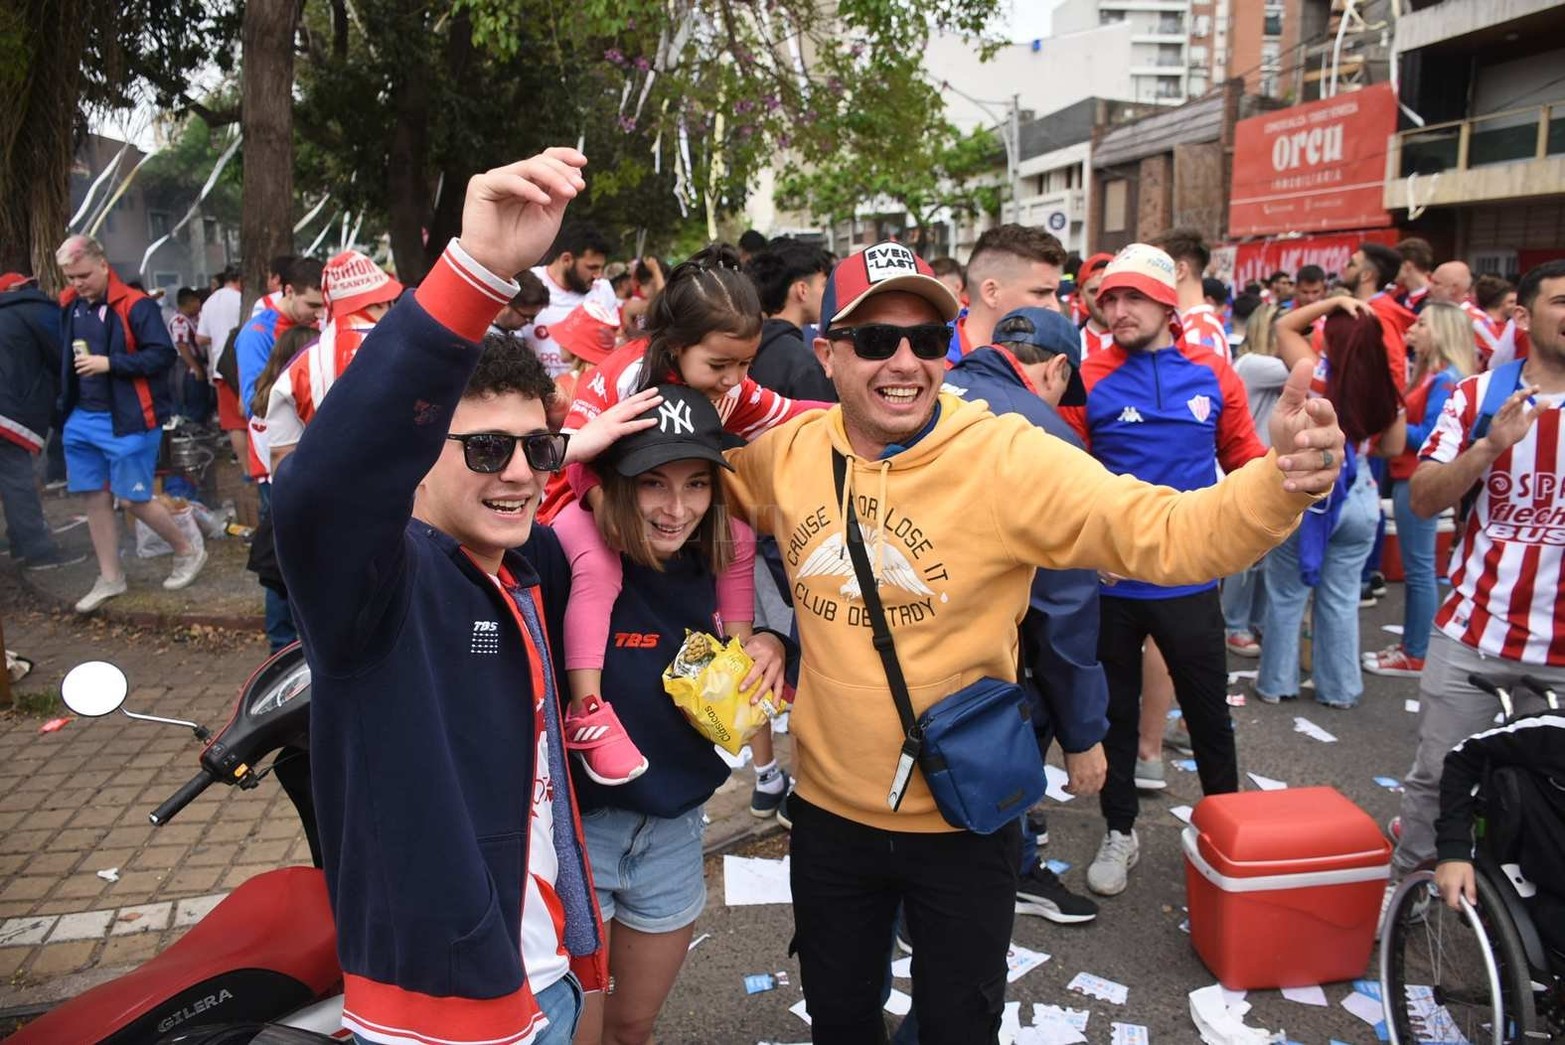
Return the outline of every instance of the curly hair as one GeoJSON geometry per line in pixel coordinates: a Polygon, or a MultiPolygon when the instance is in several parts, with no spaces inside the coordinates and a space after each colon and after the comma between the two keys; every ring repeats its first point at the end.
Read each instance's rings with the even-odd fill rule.
{"type": "Polygon", "coordinates": [[[533,351],[523,343],[504,335],[491,333],[484,336],[480,359],[464,391],[463,399],[518,393],[526,398],[537,399],[547,404],[555,392],[555,385],[544,366],[533,351]]]}

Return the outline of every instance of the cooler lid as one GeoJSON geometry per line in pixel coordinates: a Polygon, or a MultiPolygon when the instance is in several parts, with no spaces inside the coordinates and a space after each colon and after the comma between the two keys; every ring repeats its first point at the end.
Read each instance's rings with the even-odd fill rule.
{"type": "Polygon", "coordinates": [[[1217,795],[1204,798],[1195,808],[1190,824],[1199,832],[1198,846],[1203,857],[1221,874],[1231,877],[1253,877],[1377,866],[1389,862],[1392,848],[1372,818],[1333,787],[1311,787],[1217,795]]]}

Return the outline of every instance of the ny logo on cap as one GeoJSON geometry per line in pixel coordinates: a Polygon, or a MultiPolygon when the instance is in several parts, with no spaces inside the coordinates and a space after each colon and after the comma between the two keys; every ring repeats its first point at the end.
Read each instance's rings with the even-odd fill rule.
{"type": "Polygon", "coordinates": [[[867,276],[870,283],[874,284],[894,277],[918,273],[916,255],[908,248],[899,243],[875,244],[864,251],[867,276]]]}
{"type": "Polygon", "coordinates": [[[660,431],[671,436],[695,432],[690,405],[684,402],[666,401],[658,407],[660,431]]]}

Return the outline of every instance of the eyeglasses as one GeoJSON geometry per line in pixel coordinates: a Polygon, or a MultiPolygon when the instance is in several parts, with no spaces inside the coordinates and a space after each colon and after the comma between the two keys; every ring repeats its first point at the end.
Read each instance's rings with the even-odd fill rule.
{"type": "Polygon", "coordinates": [[[826,331],[823,335],[828,340],[852,340],[855,354],[862,359],[875,361],[889,359],[898,351],[903,339],[907,339],[914,355],[921,359],[932,360],[944,358],[949,351],[951,332],[945,324],[936,323],[910,326],[899,326],[887,324],[872,324],[826,331]]]}
{"type": "Polygon", "coordinates": [[[462,443],[465,464],[472,472],[483,474],[493,474],[503,471],[513,458],[516,446],[520,444],[529,467],[536,471],[558,472],[564,465],[568,435],[541,432],[518,436],[504,433],[473,433],[460,435],[448,434],[445,438],[462,443]]]}

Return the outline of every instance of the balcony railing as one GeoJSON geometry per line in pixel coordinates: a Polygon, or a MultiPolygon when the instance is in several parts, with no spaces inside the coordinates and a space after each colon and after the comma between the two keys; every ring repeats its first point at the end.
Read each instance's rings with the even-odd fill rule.
{"type": "Polygon", "coordinates": [[[1513,110],[1406,131],[1397,136],[1400,158],[1392,168],[1401,177],[1467,170],[1479,167],[1565,155],[1565,103],[1553,103],[1531,108],[1513,110]]]}

